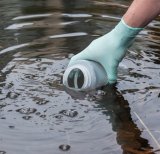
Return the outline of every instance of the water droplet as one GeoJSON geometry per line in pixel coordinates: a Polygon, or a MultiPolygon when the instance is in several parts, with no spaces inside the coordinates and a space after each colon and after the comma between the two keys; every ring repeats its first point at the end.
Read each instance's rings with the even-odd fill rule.
{"type": "Polygon", "coordinates": [[[9,99],[14,99],[18,97],[20,95],[18,93],[14,92],[9,92],[7,95],[7,97],[11,98],[9,99]]]}
{"type": "Polygon", "coordinates": [[[78,115],[78,112],[74,109],[71,109],[67,110],[63,110],[58,113],[62,114],[66,116],[73,117],[74,117],[78,115]]]}
{"type": "Polygon", "coordinates": [[[59,146],[59,149],[63,151],[67,151],[70,150],[71,146],[66,144],[63,144],[59,146]]]}
{"type": "Polygon", "coordinates": [[[29,120],[33,117],[31,116],[23,116],[22,118],[26,120],[29,120]]]}
{"type": "Polygon", "coordinates": [[[17,109],[16,111],[22,114],[31,114],[36,112],[37,110],[34,108],[27,108],[23,107],[25,108],[17,109]]]}

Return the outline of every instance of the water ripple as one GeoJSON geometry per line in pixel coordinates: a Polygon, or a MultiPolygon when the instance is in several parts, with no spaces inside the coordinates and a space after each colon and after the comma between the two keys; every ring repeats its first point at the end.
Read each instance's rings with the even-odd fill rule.
{"type": "Polygon", "coordinates": [[[33,25],[33,23],[20,23],[18,24],[13,24],[5,28],[5,29],[10,30],[20,29],[27,26],[33,25]]]}
{"type": "Polygon", "coordinates": [[[28,46],[29,46],[29,43],[25,43],[23,44],[15,45],[7,48],[0,51],[0,55],[14,50],[28,46]]]}
{"type": "Polygon", "coordinates": [[[48,14],[50,13],[46,14],[35,14],[31,15],[19,16],[12,19],[13,20],[17,20],[28,19],[35,18],[48,17],[52,15],[53,14],[48,14]]]}
{"type": "Polygon", "coordinates": [[[61,14],[65,17],[78,18],[85,18],[92,17],[92,15],[90,14],[73,14],[63,13],[65,14],[61,14]]]}
{"type": "Polygon", "coordinates": [[[71,37],[80,36],[84,36],[88,34],[84,32],[74,32],[76,33],[72,33],[62,34],[50,36],[49,38],[58,38],[71,37]]]}

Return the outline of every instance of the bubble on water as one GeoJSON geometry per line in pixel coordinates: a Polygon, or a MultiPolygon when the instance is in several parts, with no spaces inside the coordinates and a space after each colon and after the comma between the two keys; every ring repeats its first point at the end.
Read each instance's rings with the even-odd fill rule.
{"type": "Polygon", "coordinates": [[[50,101],[43,99],[39,99],[41,98],[37,99],[36,100],[36,104],[40,105],[44,105],[48,103],[50,101]]]}
{"type": "Polygon", "coordinates": [[[24,107],[24,108],[17,109],[16,111],[22,114],[31,114],[36,112],[38,110],[34,108],[28,108],[24,107]]]}
{"type": "Polygon", "coordinates": [[[7,104],[3,102],[0,102],[0,109],[6,106],[7,104]]]}
{"type": "Polygon", "coordinates": [[[91,101],[95,101],[96,99],[96,97],[91,95],[89,95],[87,94],[85,98],[85,100],[91,101]]]}
{"type": "Polygon", "coordinates": [[[18,97],[20,94],[19,94],[15,92],[9,92],[7,95],[7,97],[11,98],[9,99],[14,99],[18,97]]]}
{"type": "Polygon", "coordinates": [[[23,116],[22,118],[26,120],[29,120],[33,117],[31,116],[23,116]]]}
{"type": "Polygon", "coordinates": [[[6,152],[4,151],[0,151],[0,154],[6,154],[6,152]]]}
{"type": "Polygon", "coordinates": [[[79,114],[78,113],[75,109],[71,109],[67,110],[62,110],[58,113],[61,114],[62,114],[69,117],[75,117],[79,114]]]}
{"type": "Polygon", "coordinates": [[[63,144],[59,146],[59,149],[63,151],[67,151],[70,150],[71,146],[66,144],[63,144]]]}
{"type": "Polygon", "coordinates": [[[87,94],[86,93],[86,97],[89,97],[91,95],[87,94]]]}
{"type": "Polygon", "coordinates": [[[96,93],[96,95],[101,96],[103,96],[107,93],[105,91],[101,90],[97,90],[96,93]]]}

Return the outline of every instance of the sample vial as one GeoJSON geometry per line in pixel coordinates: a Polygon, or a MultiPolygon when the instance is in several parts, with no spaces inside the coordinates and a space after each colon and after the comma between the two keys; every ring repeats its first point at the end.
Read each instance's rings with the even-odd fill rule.
{"type": "Polygon", "coordinates": [[[107,84],[107,74],[102,66],[98,63],[93,61],[87,60],[77,60],[73,65],[69,65],[66,70],[63,76],[63,84],[68,88],[74,89],[75,90],[82,91],[91,90],[102,86],[107,84]]]}

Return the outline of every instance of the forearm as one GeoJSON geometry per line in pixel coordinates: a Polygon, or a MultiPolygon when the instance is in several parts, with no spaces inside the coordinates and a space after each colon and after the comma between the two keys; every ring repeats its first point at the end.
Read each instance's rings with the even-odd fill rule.
{"type": "Polygon", "coordinates": [[[130,26],[131,27],[142,27],[142,28],[144,27],[156,17],[160,14],[160,0],[134,0],[132,4],[131,5],[128,10],[123,17],[124,20],[126,24],[130,26]]]}

